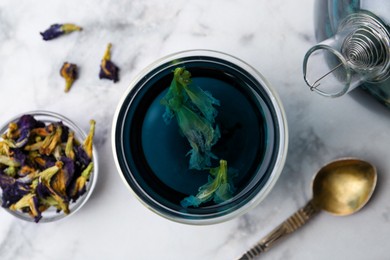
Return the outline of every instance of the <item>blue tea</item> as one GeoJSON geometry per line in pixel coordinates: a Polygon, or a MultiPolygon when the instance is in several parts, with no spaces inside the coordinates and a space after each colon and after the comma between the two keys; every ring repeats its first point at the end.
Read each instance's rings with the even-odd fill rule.
{"type": "Polygon", "coordinates": [[[158,204],[160,210],[168,212],[172,209],[179,211],[205,215],[229,208],[235,209],[248,201],[261,189],[270,176],[275,163],[278,152],[276,148],[279,141],[275,133],[278,127],[275,117],[275,112],[268,95],[260,85],[258,81],[241,68],[224,60],[205,56],[184,58],[179,61],[167,63],[151,71],[144,77],[139,80],[125,100],[119,112],[115,133],[115,142],[121,142],[117,149],[119,166],[124,170],[123,176],[137,195],[143,200],[153,204],[158,204]],[[187,140],[180,132],[177,122],[173,120],[168,124],[164,123],[163,115],[166,108],[160,102],[166,94],[173,78],[173,70],[179,66],[183,67],[191,73],[192,83],[213,95],[221,104],[215,107],[218,111],[215,121],[220,130],[221,136],[216,144],[212,147],[212,151],[216,158],[211,158],[211,167],[217,166],[220,159],[226,160],[229,168],[236,170],[236,175],[233,181],[235,188],[235,197],[240,198],[227,201],[219,205],[211,201],[203,204],[198,208],[183,208],[179,203],[187,196],[196,194],[200,186],[208,182],[209,175],[208,170],[197,170],[189,169],[189,157],[188,153],[191,148],[187,140]]]}

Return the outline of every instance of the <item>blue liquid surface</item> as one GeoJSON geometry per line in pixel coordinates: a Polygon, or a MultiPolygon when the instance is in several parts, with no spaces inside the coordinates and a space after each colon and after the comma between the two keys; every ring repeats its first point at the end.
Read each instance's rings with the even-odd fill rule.
{"type": "MultiPolygon", "coordinates": [[[[213,147],[212,151],[218,158],[227,160],[228,166],[238,170],[239,172],[236,182],[239,183],[249,171],[258,154],[262,154],[262,147],[265,134],[258,116],[256,112],[243,94],[238,90],[226,82],[213,78],[197,77],[193,79],[193,83],[210,92],[216,98],[220,101],[221,105],[217,108],[219,112],[216,121],[221,130],[222,136],[217,144],[213,147]]],[[[185,156],[191,148],[186,138],[179,133],[179,128],[175,119],[168,125],[164,122],[162,116],[166,108],[160,104],[160,101],[166,93],[164,90],[151,104],[145,115],[142,131],[142,145],[146,160],[152,170],[161,181],[169,187],[176,191],[186,194],[196,194],[199,187],[207,182],[208,175],[208,171],[189,170],[189,156],[185,156]]],[[[212,160],[212,167],[217,167],[219,164],[219,160],[212,160]]]]}
{"type": "MultiPolygon", "coordinates": [[[[186,138],[181,135],[175,117],[170,124],[166,124],[163,119],[165,107],[159,103],[168,89],[173,77],[173,71],[176,66],[170,66],[144,78],[128,97],[129,106],[122,109],[119,118],[123,115],[122,132],[123,159],[119,158],[119,162],[128,170],[123,173],[125,178],[140,197],[146,200],[152,199],[170,208],[181,209],[180,201],[189,195],[196,195],[200,186],[206,183],[209,175],[208,171],[189,170],[189,156],[185,156],[191,148],[186,138]]],[[[192,82],[204,90],[209,92],[220,101],[220,106],[216,107],[218,111],[216,121],[221,131],[221,137],[211,150],[219,158],[212,161],[212,167],[219,166],[219,159],[228,160],[228,166],[233,168],[239,173],[234,180],[236,193],[240,193],[256,177],[256,184],[250,189],[259,190],[268,178],[272,167],[275,152],[273,148],[276,144],[274,137],[273,113],[267,104],[267,97],[263,96],[257,85],[253,86],[251,80],[222,64],[211,64],[207,62],[197,61],[183,64],[192,75],[192,82]],[[265,167],[260,173],[259,169],[263,163],[271,166],[265,167]],[[255,94],[253,88],[257,89],[255,94]]],[[[205,207],[212,206],[213,202],[205,205],[205,207]]],[[[249,198],[243,195],[243,200],[249,198]]]]}

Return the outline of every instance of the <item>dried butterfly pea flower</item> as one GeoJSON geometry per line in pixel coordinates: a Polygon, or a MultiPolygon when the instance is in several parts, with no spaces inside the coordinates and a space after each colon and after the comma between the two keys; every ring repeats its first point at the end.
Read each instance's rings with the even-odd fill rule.
{"type": "Polygon", "coordinates": [[[25,195],[22,198],[14,204],[10,205],[9,209],[10,208],[12,210],[18,210],[26,208],[30,209],[29,210],[29,214],[34,217],[35,222],[37,222],[39,221],[41,217],[41,213],[38,207],[38,200],[37,196],[33,193],[29,193],[25,195]]]}
{"type": "Polygon", "coordinates": [[[101,62],[100,67],[99,78],[101,79],[105,78],[111,80],[115,83],[120,80],[119,79],[119,70],[120,70],[111,60],[111,49],[112,45],[110,42],[107,47],[104,55],[101,62]]]}
{"type": "Polygon", "coordinates": [[[220,160],[220,166],[210,169],[210,175],[207,183],[201,186],[197,195],[195,196],[192,195],[183,199],[180,204],[184,207],[188,207],[190,206],[195,207],[199,207],[200,204],[213,200],[216,203],[220,203],[225,201],[231,198],[234,192],[234,187],[231,181],[233,175],[228,173],[227,161],[223,160],[220,160]]]}
{"type": "Polygon", "coordinates": [[[77,178],[74,186],[71,192],[71,197],[74,201],[76,200],[86,192],[86,184],[89,179],[93,169],[93,162],[91,162],[78,178],[77,178]]]}
{"type": "Polygon", "coordinates": [[[51,25],[48,29],[43,32],[40,33],[45,41],[54,39],[62,35],[71,33],[72,32],[76,31],[80,31],[83,29],[82,28],[76,25],[68,23],[64,23],[66,24],[55,24],[51,25]]]}
{"type": "Polygon", "coordinates": [[[40,148],[40,153],[43,154],[48,155],[52,154],[55,149],[57,146],[61,141],[62,129],[61,125],[57,124],[54,128],[55,128],[53,132],[48,136],[45,139],[42,144],[40,148]]]}
{"type": "Polygon", "coordinates": [[[67,197],[67,189],[72,181],[74,175],[75,169],[73,160],[64,156],[60,158],[62,163],[63,161],[64,165],[59,171],[53,178],[51,182],[51,185],[54,191],[60,195],[62,197],[67,197]]]}
{"type": "Polygon", "coordinates": [[[95,126],[96,122],[94,120],[90,120],[90,129],[88,135],[83,144],[83,147],[85,151],[90,159],[92,158],[93,139],[95,130],[95,126]]]}
{"type": "Polygon", "coordinates": [[[22,115],[17,122],[17,124],[18,128],[23,129],[27,129],[31,131],[32,130],[36,128],[40,128],[45,126],[46,125],[42,122],[38,121],[31,115],[22,115]]]}
{"type": "Polygon", "coordinates": [[[15,177],[17,173],[17,167],[9,166],[11,167],[9,167],[5,169],[4,170],[4,174],[5,174],[11,177],[15,177]]]}
{"type": "Polygon", "coordinates": [[[67,140],[65,149],[65,153],[66,157],[67,157],[73,160],[75,159],[74,146],[74,132],[69,132],[67,140]]]}
{"type": "Polygon", "coordinates": [[[77,79],[78,75],[78,68],[76,64],[72,64],[67,62],[65,62],[61,68],[60,73],[60,74],[65,80],[65,87],[64,91],[67,92],[70,90],[75,80],[77,79]]]}
{"type": "Polygon", "coordinates": [[[2,198],[3,202],[2,206],[15,210],[20,210],[31,215],[37,223],[41,217],[41,212],[52,206],[66,214],[69,214],[69,204],[71,200],[75,201],[86,192],[86,184],[93,170],[92,155],[92,146],[96,121],[90,120],[90,130],[85,140],[81,143],[74,137],[74,133],[66,126],[62,122],[52,123],[46,126],[43,122],[37,121],[30,115],[21,117],[16,123],[10,124],[9,129],[14,132],[10,134],[6,133],[2,135],[3,140],[0,140],[0,186],[3,191],[2,198]],[[29,132],[26,146],[16,147],[17,140],[24,136],[23,131],[29,132]]]}
{"type": "Polygon", "coordinates": [[[20,163],[18,162],[13,158],[7,156],[1,155],[0,156],[0,164],[1,164],[12,167],[16,167],[20,166],[20,163]]]}
{"type": "Polygon", "coordinates": [[[1,173],[0,174],[0,187],[1,187],[3,191],[3,195],[2,199],[3,201],[2,206],[7,208],[18,201],[25,195],[29,193],[30,193],[30,185],[19,181],[14,178],[1,173]]]}
{"type": "Polygon", "coordinates": [[[5,142],[4,141],[0,141],[0,155],[4,155],[9,157],[10,155],[10,149],[9,145],[5,142]]]}

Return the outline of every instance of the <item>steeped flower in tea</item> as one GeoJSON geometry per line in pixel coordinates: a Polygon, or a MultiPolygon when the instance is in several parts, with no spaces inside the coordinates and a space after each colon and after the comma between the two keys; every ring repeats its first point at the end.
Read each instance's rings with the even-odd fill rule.
{"type": "Polygon", "coordinates": [[[180,204],[184,207],[188,207],[190,206],[197,207],[201,204],[212,200],[216,203],[220,203],[225,201],[231,198],[234,192],[234,187],[232,183],[232,170],[228,174],[227,160],[220,160],[220,166],[210,169],[210,175],[207,183],[201,186],[197,195],[195,196],[192,195],[183,199],[180,204]]]}
{"type": "Polygon", "coordinates": [[[192,148],[188,153],[190,156],[189,168],[200,170],[210,166],[211,164],[211,158],[216,158],[211,151],[211,147],[217,142],[220,137],[219,127],[215,125],[215,119],[217,112],[213,105],[219,105],[219,101],[212,97],[209,93],[205,92],[200,88],[192,84],[190,72],[181,67],[174,70],[174,77],[169,88],[168,92],[160,102],[167,107],[163,117],[166,123],[169,123],[172,118],[175,117],[181,132],[188,140],[192,148]]]}

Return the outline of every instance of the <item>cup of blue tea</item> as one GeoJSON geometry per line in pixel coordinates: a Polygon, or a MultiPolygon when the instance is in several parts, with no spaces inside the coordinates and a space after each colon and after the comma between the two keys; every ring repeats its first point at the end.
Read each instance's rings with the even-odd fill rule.
{"type": "Polygon", "coordinates": [[[207,50],[191,50],[173,54],[158,60],[142,71],[132,82],[120,101],[113,120],[112,135],[113,154],[119,174],[134,195],[150,210],[170,220],[182,223],[198,225],[219,223],[243,214],[260,203],[268,194],[281,174],[287,154],[288,136],[286,117],[280,99],[275,91],[259,72],[243,61],[225,53],[207,50]]]}

